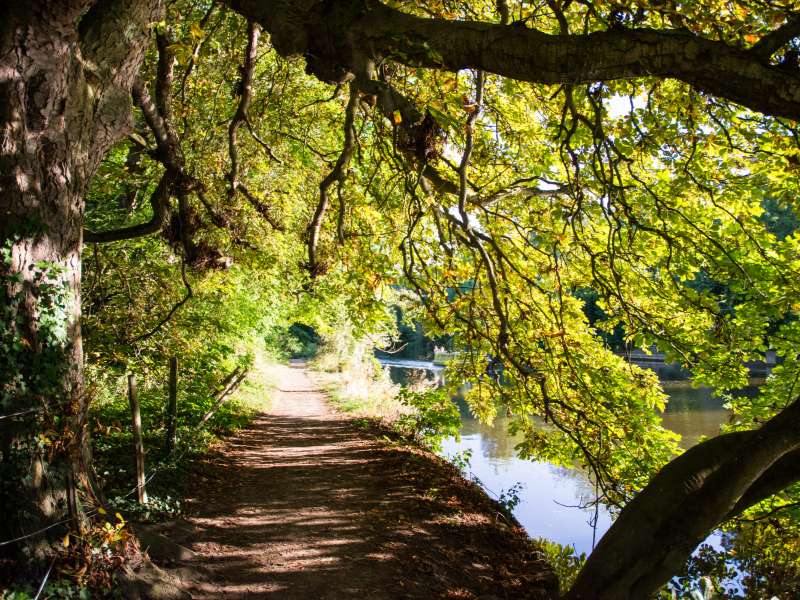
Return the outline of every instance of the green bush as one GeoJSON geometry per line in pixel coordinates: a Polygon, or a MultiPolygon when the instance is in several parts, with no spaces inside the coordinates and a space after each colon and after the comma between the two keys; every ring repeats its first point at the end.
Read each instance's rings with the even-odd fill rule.
{"type": "Polygon", "coordinates": [[[461,424],[461,418],[458,408],[449,396],[444,388],[431,388],[420,391],[416,391],[401,387],[398,397],[401,403],[413,409],[412,413],[403,416],[397,421],[397,426],[403,433],[414,436],[425,446],[435,451],[440,451],[443,440],[448,437],[458,437],[461,424]]]}
{"type": "Polygon", "coordinates": [[[561,590],[567,590],[571,587],[584,563],[586,562],[586,554],[582,552],[579,556],[575,551],[574,547],[562,545],[544,538],[539,538],[534,541],[543,552],[547,561],[553,569],[558,577],[561,590]]]}

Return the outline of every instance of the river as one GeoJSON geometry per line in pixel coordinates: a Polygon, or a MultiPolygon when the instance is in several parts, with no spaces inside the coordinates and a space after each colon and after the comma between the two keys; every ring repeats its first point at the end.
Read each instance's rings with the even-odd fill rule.
{"type": "MultiPolygon", "coordinates": [[[[471,454],[468,472],[479,480],[485,489],[496,498],[519,483],[523,486],[518,493],[520,501],[512,512],[531,537],[548,539],[563,545],[573,546],[577,553],[590,553],[595,543],[611,525],[611,517],[604,507],[586,509],[580,507],[595,497],[595,490],[586,473],[578,469],[564,468],[547,463],[519,459],[514,449],[522,437],[509,434],[506,417],[500,415],[492,425],[486,425],[472,417],[463,401],[459,406],[462,418],[461,439],[449,438],[443,443],[443,455],[452,457],[469,450],[471,454]]],[[[687,448],[697,443],[702,436],[712,436],[719,433],[720,425],[728,421],[729,413],[720,399],[714,397],[710,390],[690,388],[684,381],[666,388],[670,398],[663,416],[663,425],[682,436],[681,446],[687,448]]],[[[412,371],[427,370],[430,377],[442,368],[424,362],[395,360],[386,365],[394,382],[405,383],[412,371]]],[[[708,541],[716,546],[720,542],[714,534],[708,541]]],[[[757,388],[749,388],[743,392],[751,395],[757,388]]]]}

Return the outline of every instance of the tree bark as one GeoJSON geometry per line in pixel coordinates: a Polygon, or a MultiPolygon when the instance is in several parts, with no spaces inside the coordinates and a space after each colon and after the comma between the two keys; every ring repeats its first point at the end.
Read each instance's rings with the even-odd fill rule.
{"type": "MultiPolygon", "coordinates": [[[[89,470],[90,460],[86,418],[89,402],[84,389],[80,313],[81,252],[85,194],[92,175],[111,146],[130,130],[131,121],[130,86],[140,67],[149,38],[149,28],[161,13],[161,1],[129,2],[115,0],[93,3],[83,0],[40,1],[6,2],[0,10],[0,285],[0,414],[26,412],[21,418],[0,419],[0,451],[2,455],[2,482],[0,486],[0,536],[4,539],[24,536],[62,522],[67,505],[67,490],[74,484],[82,498],[91,493],[89,470]]],[[[47,536],[37,535],[24,538],[23,545],[33,554],[45,552],[47,536]]]]}

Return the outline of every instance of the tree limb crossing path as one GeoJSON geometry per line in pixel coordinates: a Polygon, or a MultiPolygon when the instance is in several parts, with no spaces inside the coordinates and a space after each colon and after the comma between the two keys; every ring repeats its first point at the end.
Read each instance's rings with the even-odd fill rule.
{"type": "Polygon", "coordinates": [[[268,414],[260,415],[203,464],[195,484],[188,545],[195,554],[182,564],[206,575],[188,582],[184,576],[184,588],[194,598],[279,598],[283,599],[400,598],[555,598],[555,578],[520,526],[505,524],[496,507],[475,485],[464,481],[452,466],[424,451],[407,445],[382,428],[369,428],[335,413],[300,362],[284,368],[281,383],[268,414]]]}

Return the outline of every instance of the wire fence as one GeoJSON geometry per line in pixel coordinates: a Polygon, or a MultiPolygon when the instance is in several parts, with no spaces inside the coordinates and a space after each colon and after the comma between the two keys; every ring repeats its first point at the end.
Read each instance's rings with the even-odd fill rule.
{"type": "Polygon", "coordinates": [[[37,590],[34,600],[38,600],[43,592],[46,585],[55,563],[55,556],[51,561],[49,566],[37,590]]]}
{"type": "Polygon", "coordinates": [[[45,409],[41,408],[32,408],[30,409],[21,411],[4,415],[0,415],[0,420],[16,418],[22,416],[29,414],[41,412],[45,409]]]}

